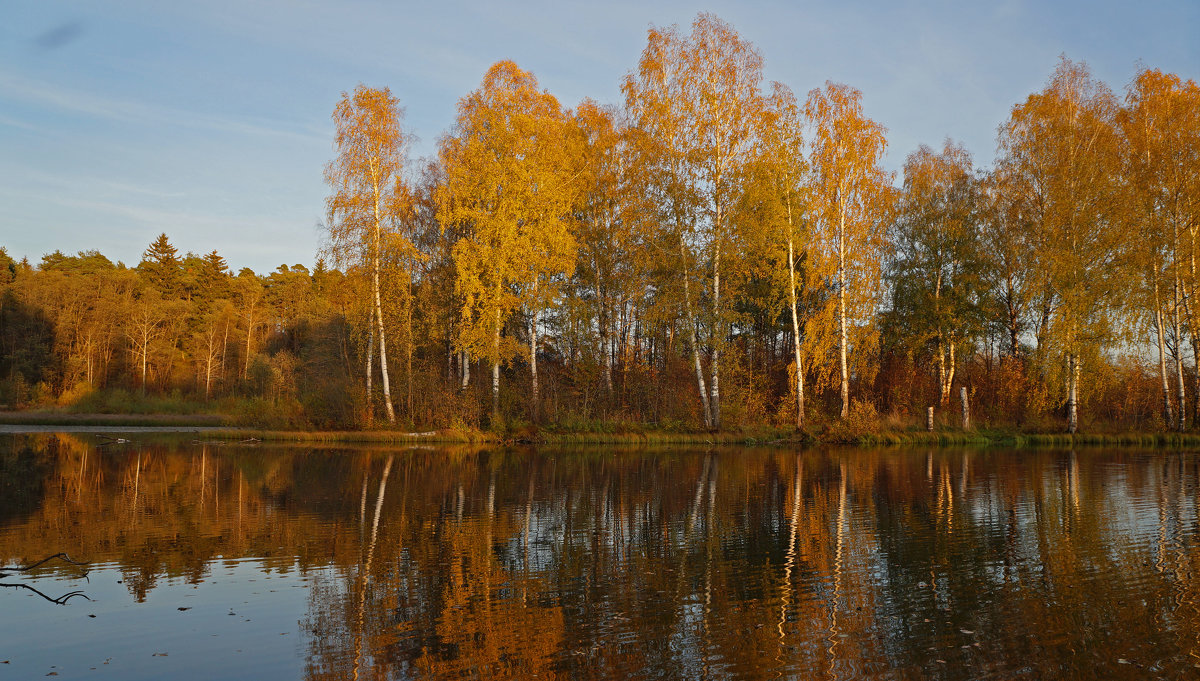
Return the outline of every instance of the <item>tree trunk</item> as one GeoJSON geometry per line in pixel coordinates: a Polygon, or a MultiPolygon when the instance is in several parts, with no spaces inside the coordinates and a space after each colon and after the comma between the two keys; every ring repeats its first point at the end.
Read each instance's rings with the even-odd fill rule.
{"type": "Polygon", "coordinates": [[[941,332],[939,331],[937,337],[936,350],[937,356],[938,384],[939,388],[940,404],[944,407],[948,405],[950,396],[946,378],[947,373],[945,355],[945,346],[941,332]]]}
{"type": "Polygon", "coordinates": [[[1075,434],[1078,428],[1078,386],[1080,374],[1081,364],[1078,356],[1072,353],[1068,355],[1068,402],[1067,406],[1068,428],[1068,433],[1075,434]]]}
{"type": "Polygon", "coordinates": [[[373,372],[374,350],[375,332],[373,324],[369,323],[369,335],[368,350],[366,354],[366,394],[367,420],[368,424],[372,423],[374,415],[373,396],[373,372]]]}
{"type": "Polygon", "coordinates": [[[603,368],[603,379],[606,392],[611,396],[613,389],[612,375],[613,371],[613,349],[611,328],[613,315],[609,303],[609,292],[600,286],[600,269],[598,258],[593,257],[593,266],[596,273],[597,283],[598,312],[597,323],[600,339],[601,351],[604,355],[602,364],[603,368]]]}
{"type": "Polygon", "coordinates": [[[711,385],[711,398],[710,403],[712,428],[719,431],[721,425],[720,408],[719,375],[721,348],[725,335],[720,307],[720,248],[718,247],[715,254],[714,266],[713,299],[713,326],[710,339],[712,344],[711,385]]]}
{"type": "Polygon", "coordinates": [[[680,243],[681,263],[682,261],[685,295],[685,306],[687,314],[687,322],[695,372],[702,404],[702,415],[705,428],[709,429],[714,428],[710,410],[709,395],[705,383],[700,356],[700,350],[697,338],[695,320],[690,297],[690,279],[687,269],[687,262],[681,237],[680,243]]]}
{"type": "Polygon", "coordinates": [[[948,344],[948,364],[945,377],[944,392],[948,400],[951,393],[954,379],[956,372],[956,343],[952,334],[948,344]]]}
{"type": "MultiPolygon", "coordinates": [[[[1200,338],[1193,333],[1190,342],[1192,346],[1194,365],[1200,368],[1200,338]]],[[[1200,424],[1200,397],[1193,400],[1193,428],[1200,424]]],[[[1194,389],[1194,396],[1200,396],[1200,369],[1195,374],[1194,389]]],[[[1181,421],[1185,419],[1186,410],[1184,410],[1179,417],[1181,421]]]]}
{"type": "Polygon", "coordinates": [[[406,328],[405,333],[406,375],[406,411],[409,422],[413,422],[413,383],[412,364],[413,348],[412,325],[412,309],[413,301],[411,295],[411,282],[406,282],[405,317],[406,328]]]}
{"type": "Polygon", "coordinates": [[[146,388],[148,356],[148,346],[149,340],[148,336],[143,335],[143,341],[141,350],[141,394],[145,396],[146,388]]]}
{"type": "Polygon", "coordinates": [[[461,379],[460,390],[465,390],[469,387],[470,379],[470,357],[465,349],[460,351],[459,355],[461,379]]]}
{"type": "MultiPolygon", "coordinates": [[[[386,343],[382,313],[379,279],[380,267],[378,253],[375,259],[373,278],[375,306],[375,314],[379,339],[379,352],[381,375],[381,382],[386,413],[390,424],[395,424],[395,415],[390,393],[389,371],[387,366],[386,343]]],[[[376,246],[378,249],[379,237],[379,231],[377,226],[376,231],[376,246]]]]}
{"type": "Polygon", "coordinates": [[[243,381],[248,380],[248,365],[251,355],[252,334],[254,326],[253,319],[254,307],[252,304],[246,314],[247,326],[246,348],[243,369],[243,381]]]}
{"type": "Polygon", "coordinates": [[[613,390],[613,369],[614,349],[612,329],[612,317],[611,313],[603,314],[600,323],[600,331],[602,336],[601,343],[604,356],[604,373],[603,377],[606,391],[611,394],[613,390]]]}
{"type": "Polygon", "coordinates": [[[962,427],[964,431],[970,430],[970,415],[968,391],[967,387],[963,386],[960,391],[960,396],[962,415],[962,427]]]}
{"type": "MultiPolygon", "coordinates": [[[[1200,337],[1197,332],[1200,331],[1197,327],[1196,311],[1191,302],[1197,297],[1197,271],[1195,253],[1197,245],[1196,233],[1193,231],[1190,238],[1191,244],[1189,260],[1189,279],[1187,283],[1188,289],[1183,296],[1183,305],[1188,318],[1194,362],[1197,369],[1195,379],[1195,390],[1194,394],[1198,398],[1193,400],[1193,427],[1200,421],[1200,337]]],[[[1180,361],[1182,361],[1181,341],[1176,341],[1180,346],[1176,348],[1180,354],[1180,361]]],[[[1186,409],[1181,409],[1180,420],[1185,419],[1186,409]]]]}
{"type": "Polygon", "coordinates": [[[372,275],[375,315],[379,337],[381,380],[386,413],[390,424],[395,424],[395,415],[390,393],[389,371],[386,354],[386,341],[382,311],[380,287],[380,280],[382,240],[381,236],[382,228],[380,209],[380,183],[378,161],[376,157],[370,160],[373,196],[374,225],[372,251],[372,275]]]}
{"type": "Polygon", "coordinates": [[[1161,308],[1159,284],[1156,271],[1152,275],[1154,279],[1153,289],[1154,295],[1154,305],[1155,325],[1158,347],[1159,370],[1162,387],[1163,411],[1164,421],[1169,429],[1174,422],[1169,385],[1166,368],[1163,314],[1161,308]]]}
{"type": "Polygon", "coordinates": [[[221,354],[220,371],[221,375],[220,380],[227,381],[226,367],[229,330],[230,325],[227,316],[224,323],[223,338],[221,354]]]}
{"type": "Polygon", "coordinates": [[[839,358],[841,378],[840,394],[841,400],[841,407],[840,416],[844,419],[848,416],[849,408],[849,394],[847,352],[846,291],[845,217],[844,194],[839,191],[840,224],[838,235],[838,254],[839,258],[838,277],[839,325],[839,358]]]}
{"type": "Polygon", "coordinates": [[[500,339],[501,335],[500,320],[500,309],[496,310],[496,325],[494,333],[493,349],[494,351],[492,371],[492,406],[493,424],[499,420],[500,412],[499,394],[500,386],[500,339]]]}
{"type": "Polygon", "coordinates": [[[531,403],[530,407],[531,421],[536,424],[539,420],[539,391],[537,361],[537,348],[538,344],[537,327],[537,313],[535,309],[531,314],[530,319],[529,331],[530,335],[530,359],[531,381],[531,403]]]}
{"type": "Polygon", "coordinates": [[[212,336],[210,331],[210,340],[209,347],[207,351],[206,361],[205,384],[205,399],[206,401],[210,399],[210,393],[212,366],[215,359],[215,349],[212,345],[212,336]]]}
{"type": "Polygon", "coordinates": [[[804,428],[805,407],[804,400],[804,375],[802,361],[800,328],[798,319],[794,243],[793,223],[790,197],[787,203],[788,213],[788,233],[787,237],[789,278],[790,284],[790,308],[792,325],[794,357],[796,369],[796,384],[797,406],[796,426],[798,430],[804,428]]]}
{"type": "MultiPolygon", "coordinates": [[[[1172,317],[1173,331],[1176,347],[1175,355],[1177,388],[1177,401],[1179,418],[1177,426],[1180,432],[1186,431],[1186,413],[1185,402],[1186,396],[1183,363],[1182,336],[1182,329],[1180,319],[1180,293],[1181,285],[1177,278],[1174,284],[1174,307],[1172,317]]],[[[1170,415],[1168,410],[1168,419],[1170,415]]]]}

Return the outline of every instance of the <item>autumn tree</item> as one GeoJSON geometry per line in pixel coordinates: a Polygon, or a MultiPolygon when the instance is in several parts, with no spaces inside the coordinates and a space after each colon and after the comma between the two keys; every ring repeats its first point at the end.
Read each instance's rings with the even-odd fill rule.
{"type": "Polygon", "coordinates": [[[604,390],[611,394],[613,387],[613,371],[620,309],[645,288],[633,251],[636,247],[640,224],[629,151],[629,132],[614,109],[585,100],[573,112],[575,134],[580,137],[580,199],[578,204],[576,232],[579,250],[575,278],[586,293],[579,298],[590,303],[589,320],[594,318],[604,390]]]}
{"type": "Polygon", "coordinates": [[[678,267],[683,285],[688,330],[705,426],[714,429],[721,426],[720,372],[721,354],[727,340],[732,299],[736,294],[738,267],[729,263],[738,256],[738,225],[734,219],[734,207],[742,191],[738,178],[753,155],[762,98],[760,89],[762,58],[750,43],[742,40],[730,25],[711,14],[700,13],[694,20],[691,33],[685,36],[675,27],[651,30],[636,71],[625,78],[622,88],[634,124],[641,130],[642,156],[652,165],[649,189],[659,201],[663,224],[678,244],[678,267]],[[695,336],[698,327],[707,327],[710,357],[710,382],[706,389],[701,360],[701,340],[695,336]],[[704,320],[695,312],[702,291],[691,291],[691,279],[697,278],[708,292],[708,310],[704,320]]]}
{"type": "Polygon", "coordinates": [[[1115,201],[1119,179],[1116,119],[1118,105],[1109,88],[1092,78],[1086,66],[1063,58],[1046,87],[1013,108],[1010,119],[1000,128],[1000,167],[1010,191],[1016,192],[1033,233],[1035,269],[1044,289],[1044,328],[1039,343],[1043,357],[1061,357],[1065,374],[1068,431],[1074,433],[1078,426],[1079,384],[1084,358],[1096,359],[1118,332],[1124,303],[1117,291],[1128,286],[1129,247],[1115,201]]]}
{"type": "Polygon", "coordinates": [[[775,83],[763,109],[760,144],[751,173],[747,197],[765,224],[762,229],[767,252],[773,254],[772,262],[786,262],[786,267],[775,268],[776,287],[787,292],[782,296],[790,317],[794,374],[791,381],[795,391],[796,409],[795,425],[799,429],[805,426],[804,330],[809,317],[806,293],[821,285],[808,257],[810,224],[806,217],[809,201],[808,170],[802,133],[804,122],[801,110],[791,90],[781,83],[775,83]]]}
{"type": "Polygon", "coordinates": [[[242,371],[242,381],[248,380],[248,376],[250,361],[253,354],[253,343],[256,330],[263,324],[264,317],[263,304],[266,290],[260,278],[251,270],[245,267],[233,281],[233,297],[237,304],[239,315],[245,323],[245,346],[242,371]]]}
{"type": "MultiPolygon", "coordinates": [[[[816,224],[814,253],[822,270],[835,272],[836,309],[834,319],[840,378],[841,415],[844,419],[849,413],[849,348],[852,343],[857,353],[864,356],[878,335],[871,320],[881,288],[882,260],[886,241],[884,229],[893,200],[890,174],[879,166],[886,145],[885,128],[863,115],[860,91],[843,84],[827,83],[824,88],[810,91],[805,107],[805,116],[811,129],[809,163],[812,193],[812,214],[816,224]]],[[[818,333],[828,336],[828,327],[818,333]]]]}
{"type": "Polygon", "coordinates": [[[341,265],[362,267],[369,273],[372,294],[371,333],[377,334],[384,403],[389,423],[396,422],[391,398],[380,278],[386,231],[390,220],[389,209],[395,209],[397,193],[403,190],[402,176],[406,138],[400,127],[401,112],[398,101],[387,88],[380,90],[360,85],[351,93],[344,93],[334,110],[336,158],[325,166],[325,179],[334,192],[326,201],[330,234],[330,255],[341,265]]]}
{"type": "Polygon", "coordinates": [[[167,335],[171,318],[171,308],[169,304],[155,288],[149,287],[135,293],[128,309],[126,333],[134,360],[134,365],[139,372],[139,385],[142,393],[145,394],[148,375],[155,343],[167,335]]]}
{"type": "Polygon", "coordinates": [[[1186,426],[1183,338],[1190,335],[1196,357],[1199,311],[1193,301],[1197,292],[1195,258],[1200,217],[1200,90],[1194,81],[1182,81],[1178,76],[1144,68],[1130,85],[1119,120],[1124,155],[1122,188],[1127,191],[1136,215],[1131,219],[1139,238],[1142,267],[1148,281],[1148,302],[1157,338],[1160,378],[1163,390],[1163,410],[1167,422],[1182,431],[1186,426]],[[1178,415],[1173,419],[1165,358],[1169,344],[1174,361],[1173,375],[1178,415]]]}
{"type": "Polygon", "coordinates": [[[982,264],[979,255],[979,199],[970,156],[963,147],[947,140],[940,153],[923,144],[908,156],[905,162],[903,192],[891,240],[896,252],[890,270],[892,307],[889,325],[917,350],[933,350],[941,405],[948,405],[958,363],[958,349],[981,330],[982,310],[980,298],[982,264]]]}
{"type": "Polygon", "coordinates": [[[576,243],[571,228],[571,211],[576,192],[577,177],[568,121],[553,94],[539,90],[535,77],[510,61],[499,61],[488,70],[479,89],[459,101],[455,131],[441,141],[440,154],[446,177],[437,212],[442,223],[465,230],[452,251],[457,272],[456,287],[464,302],[459,343],[473,355],[492,362],[492,411],[498,416],[500,367],[513,353],[513,343],[501,343],[505,323],[521,308],[528,312],[529,358],[531,373],[531,414],[537,420],[539,396],[537,361],[539,316],[552,299],[558,278],[571,275],[575,264],[576,243]]]}

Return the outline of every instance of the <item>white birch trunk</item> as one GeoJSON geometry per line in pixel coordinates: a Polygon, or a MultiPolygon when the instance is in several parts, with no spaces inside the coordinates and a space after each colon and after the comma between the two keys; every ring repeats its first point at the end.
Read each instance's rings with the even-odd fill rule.
{"type": "Polygon", "coordinates": [[[846,249],[844,193],[839,189],[838,201],[840,212],[840,222],[838,234],[838,255],[839,259],[838,276],[839,330],[839,358],[841,378],[840,394],[841,398],[841,409],[840,416],[844,419],[848,416],[849,408],[849,396],[847,350],[848,339],[847,334],[846,291],[846,249]]]}
{"type": "Polygon", "coordinates": [[[1168,428],[1172,427],[1174,421],[1172,405],[1170,395],[1170,390],[1166,366],[1166,353],[1163,315],[1159,298],[1159,284],[1155,277],[1154,288],[1154,317],[1157,340],[1159,371],[1162,390],[1162,404],[1164,420],[1168,428]]]}
{"type": "Polygon", "coordinates": [[[804,376],[802,360],[800,327],[798,319],[798,305],[796,289],[795,254],[792,209],[790,198],[787,202],[788,216],[788,233],[787,237],[789,277],[790,285],[790,307],[793,335],[793,346],[796,371],[796,384],[797,406],[796,426],[799,430],[804,428],[805,409],[804,384],[804,376]]]}
{"type": "Polygon", "coordinates": [[[373,270],[373,286],[375,313],[379,338],[381,381],[384,402],[389,423],[395,424],[395,415],[390,394],[390,385],[386,351],[386,342],[382,312],[380,288],[381,233],[379,209],[379,190],[376,182],[374,203],[375,219],[373,270]]]}
{"type": "Polygon", "coordinates": [[[724,337],[724,332],[722,318],[720,311],[720,267],[721,255],[719,246],[715,252],[714,269],[713,294],[713,326],[712,335],[711,394],[710,404],[712,429],[720,429],[721,424],[720,407],[719,375],[721,348],[724,337]]]}
{"type": "MultiPolygon", "coordinates": [[[[373,372],[374,350],[375,332],[373,323],[368,323],[369,333],[368,349],[366,355],[366,402],[368,411],[367,415],[368,423],[372,422],[374,417],[373,396],[373,372]]],[[[372,322],[374,314],[372,312],[372,322]]]]}
{"type": "Polygon", "coordinates": [[[499,394],[500,386],[500,358],[499,360],[501,331],[500,322],[500,309],[496,310],[496,325],[494,333],[493,348],[494,352],[492,370],[492,409],[493,419],[497,420],[500,414],[499,394]]]}
{"type": "MultiPolygon", "coordinates": [[[[537,358],[538,335],[537,334],[537,313],[535,309],[531,314],[529,331],[530,333],[530,358],[531,380],[531,420],[536,424],[539,419],[539,386],[538,381],[537,358]]],[[[536,297],[536,285],[535,287],[535,299],[536,297]]]]}
{"type": "Polygon", "coordinates": [[[461,350],[459,354],[460,368],[461,377],[460,388],[462,390],[466,390],[469,386],[471,374],[470,373],[470,358],[466,350],[461,350]]]}
{"type": "Polygon", "coordinates": [[[692,352],[695,373],[697,380],[702,406],[702,415],[705,428],[711,429],[713,425],[711,416],[708,392],[705,383],[700,357],[700,351],[696,331],[696,325],[690,297],[690,280],[687,270],[687,262],[681,237],[680,246],[681,260],[683,268],[683,272],[685,295],[685,307],[687,315],[687,324],[692,352]]]}
{"type": "Polygon", "coordinates": [[[1078,426],[1078,385],[1081,365],[1078,356],[1072,353],[1068,355],[1068,403],[1067,407],[1068,425],[1068,433],[1073,434],[1077,432],[1078,426]]]}
{"type": "MultiPolygon", "coordinates": [[[[1173,332],[1176,344],[1175,360],[1176,368],[1178,419],[1177,427],[1180,432],[1186,431],[1186,409],[1185,405],[1186,395],[1183,364],[1182,337],[1182,329],[1180,317],[1180,299],[1181,285],[1177,276],[1174,285],[1174,303],[1172,317],[1173,332]]],[[[1169,400],[1167,400],[1168,408],[1167,416],[1170,423],[1171,415],[1169,409],[1169,400]]],[[[1160,336],[1161,334],[1161,321],[1160,323],[1160,336]]],[[[1160,359],[1162,354],[1160,349],[1160,359]]]]}

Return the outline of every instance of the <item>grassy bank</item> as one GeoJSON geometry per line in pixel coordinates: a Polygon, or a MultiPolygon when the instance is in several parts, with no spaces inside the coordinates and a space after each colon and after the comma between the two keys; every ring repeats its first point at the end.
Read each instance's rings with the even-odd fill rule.
{"type": "Polygon", "coordinates": [[[0,412],[0,424],[9,425],[54,426],[82,426],[175,427],[216,427],[228,424],[228,419],[220,415],[208,414],[117,414],[95,413],[73,413],[53,411],[0,412]]]}
{"type": "Polygon", "coordinates": [[[221,414],[147,414],[79,413],[56,411],[0,411],[0,425],[52,427],[217,427],[208,437],[233,441],[255,440],[278,443],[411,445],[416,443],[465,444],[513,444],[567,446],[584,445],[614,445],[636,447],[664,445],[679,445],[699,447],[725,445],[793,447],[819,445],[882,446],[966,446],[1049,447],[1085,446],[1200,447],[1200,433],[1155,432],[1086,432],[1073,435],[1060,432],[1028,432],[1015,429],[995,428],[966,431],[950,428],[928,431],[911,428],[889,428],[884,424],[854,428],[836,424],[813,432],[798,432],[794,429],[764,426],[714,432],[690,429],[676,425],[664,427],[652,424],[594,422],[546,425],[512,424],[494,431],[463,428],[416,432],[380,429],[323,431],[263,428],[243,425],[245,421],[221,414]]]}
{"type": "Polygon", "coordinates": [[[900,431],[857,434],[849,438],[818,438],[819,442],[882,446],[940,446],[971,445],[1020,447],[1112,446],[1169,447],[1200,446],[1200,433],[1182,433],[1092,432],[1071,434],[1063,433],[1036,433],[997,429],[974,431],[900,431]]]}

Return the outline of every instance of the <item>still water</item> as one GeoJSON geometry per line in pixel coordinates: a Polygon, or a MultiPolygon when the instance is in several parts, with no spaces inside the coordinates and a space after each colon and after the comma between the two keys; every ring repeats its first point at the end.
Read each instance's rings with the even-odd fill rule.
{"type": "Polygon", "coordinates": [[[675,450],[319,449],[153,439],[110,445],[98,436],[41,434],[0,438],[0,565],[0,679],[67,678],[112,679],[590,678],[909,679],[1200,678],[1200,584],[1196,494],[1200,468],[1194,452],[1117,450],[675,450]],[[63,551],[86,568],[55,560],[27,572],[11,570],[63,551]]]}

